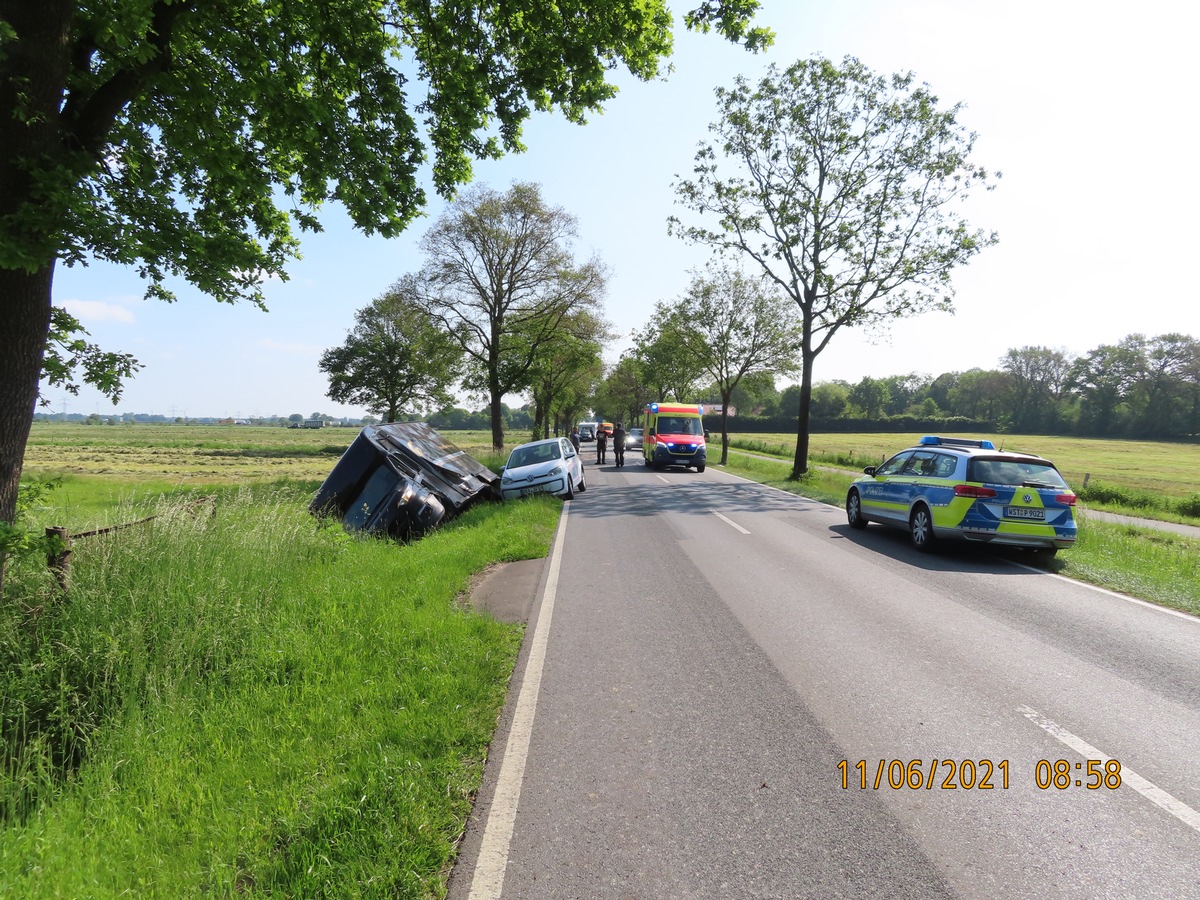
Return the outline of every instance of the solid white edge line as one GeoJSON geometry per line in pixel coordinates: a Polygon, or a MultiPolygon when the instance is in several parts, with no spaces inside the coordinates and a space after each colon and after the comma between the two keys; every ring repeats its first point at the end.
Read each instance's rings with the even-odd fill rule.
{"type": "Polygon", "coordinates": [[[713,514],[721,520],[742,534],[749,535],[751,532],[725,516],[721,513],[714,509],[709,509],[713,514]]]}
{"type": "MultiPolygon", "coordinates": [[[[1194,830],[1200,833],[1200,813],[1121,763],[1120,774],[1122,784],[1128,786],[1194,830]]],[[[1017,709],[1029,720],[1065,745],[1078,753],[1086,759],[1096,759],[1106,762],[1114,759],[1028,706],[1022,706],[1017,709]]]]}
{"type": "Polygon", "coordinates": [[[666,483],[671,483],[671,481],[667,478],[661,474],[656,474],[656,476],[661,482],[666,483]]]}
{"type": "Polygon", "coordinates": [[[529,748],[548,642],[570,505],[569,500],[564,505],[552,552],[546,585],[506,746],[505,752],[473,875],[469,900],[494,900],[501,896],[529,748]]]}

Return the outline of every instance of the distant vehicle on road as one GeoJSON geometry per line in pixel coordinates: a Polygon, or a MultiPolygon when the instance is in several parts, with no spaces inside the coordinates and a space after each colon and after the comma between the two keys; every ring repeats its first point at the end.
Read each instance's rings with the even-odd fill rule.
{"type": "Polygon", "coordinates": [[[926,435],[917,446],[900,451],[879,466],[870,466],[849,487],[846,500],[847,523],[859,530],[872,521],[907,529],[913,546],[920,551],[931,551],[938,539],[953,539],[1029,548],[1050,555],[1075,545],[1077,530],[1074,514],[1076,496],[1051,461],[1031,454],[998,451],[990,441],[955,439],[926,435]]]}
{"type": "Polygon", "coordinates": [[[581,442],[594,442],[596,439],[596,426],[594,422],[582,422],[578,424],[581,442]]]}
{"type": "Polygon", "coordinates": [[[644,428],[640,427],[631,427],[627,432],[625,443],[625,447],[626,451],[642,451],[643,447],[643,442],[644,428]]]}

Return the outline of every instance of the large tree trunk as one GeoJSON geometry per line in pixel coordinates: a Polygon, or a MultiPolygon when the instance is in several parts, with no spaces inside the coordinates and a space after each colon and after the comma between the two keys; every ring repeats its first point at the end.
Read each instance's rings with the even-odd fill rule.
{"type": "Polygon", "coordinates": [[[504,447],[504,438],[502,408],[502,401],[503,397],[498,384],[493,380],[490,392],[490,420],[493,451],[500,452],[504,447]]]}
{"type": "Polygon", "coordinates": [[[65,0],[32,3],[19,0],[0,0],[0,19],[15,31],[17,40],[5,42],[0,58],[0,195],[0,221],[5,222],[0,238],[4,243],[4,261],[0,266],[0,411],[0,522],[13,522],[23,458],[34,411],[50,319],[52,282],[57,242],[43,230],[47,221],[55,221],[44,183],[36,189],[27,167],[32,160],[37,167],[48,168],[47,160],[57,160],[67,167],[59,113],[68,72],[71,26],[75,3],[65,0]]]}
{"type": "MultiPolygon", "coordinates": [[[[33,274],[22,270],[0,269],[0,332],[5,336],[0,345],[0,435],[0,522],[13,523],[15,516],[17,495],[25,450],[34,414],[50,316],[53,268],[52,264],[33,274]]],[[[3,559],[0,557],[0,595],[3,590],[3,559]]]]}

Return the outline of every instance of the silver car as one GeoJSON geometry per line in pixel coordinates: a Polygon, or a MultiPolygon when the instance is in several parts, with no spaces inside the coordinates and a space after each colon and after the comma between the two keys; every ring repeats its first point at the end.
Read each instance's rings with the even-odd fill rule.
{"type": "Polygon", "coordinates": [[[501,471],[501,492],[504,499],[509,500],[537,493],[548,493],[571,500],[575,493],[586,491],[586,486],[582,460],[567,437],[561,437],[536,441],[519,445],[513,449],[507,462],[501,471]]]}

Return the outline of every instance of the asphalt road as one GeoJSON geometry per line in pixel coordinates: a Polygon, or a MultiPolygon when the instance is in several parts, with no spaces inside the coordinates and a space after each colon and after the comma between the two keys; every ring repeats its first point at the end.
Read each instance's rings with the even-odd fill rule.
{"type": "Polygon", "coordinates": [[[955,546],[929,557],[914,553],[900,530],[850,531],[841,511],[710,470],[651,472],[634,457],[624,469],[588,466],[588,491],[568,504],[551,557],[544,568],[510,699],[450,885],[451,898],[1126,897],[1200,897],[1200,619],[1167,612],[1024,566],[1018,552],[999,557],[955,546]]]}

